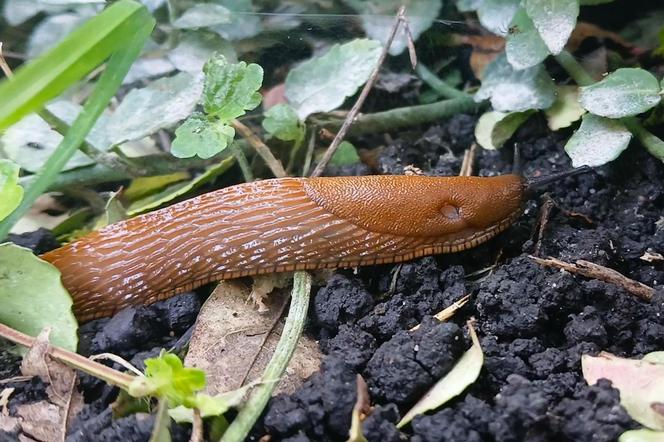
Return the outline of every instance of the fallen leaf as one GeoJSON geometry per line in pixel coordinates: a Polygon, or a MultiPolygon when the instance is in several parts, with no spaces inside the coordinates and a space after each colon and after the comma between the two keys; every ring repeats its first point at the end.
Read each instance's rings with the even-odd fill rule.
{"type": "Polygon", "coordinates": [[[567,42],[566,49],[570,52],[575,52],[580,47],[584,40],[591,37],[610,40],[614,43],[626,49],[630,49],[634,46],[618,34],[614,32],[605,30],[595,24],[579,21],[576,26],[567,42]]]}
{"type": "MultiPolygon", "coordinates": [[[[213,395],[237,389],[245,383],[245,377],[248,382],[259,379],[276,346],[283,323],[280,319],[266,340],[264,335],[269,332],[285,307],[288,295],[287,291],[279,291],[266,298],[267,313],[260,313],[250,300],[252,290],[237,281],[222,281],[204,305],[197,319],[184,365],[202,369],[207,375],[206,393],[213,395]]],[[[311,339],[303,336],[277,389],[277,393],[294,391],[304,380],[319,369],[321,356],[317,344],[311,339]]]]}
{"type": "Polygon", "coordinates": [[[655,405],[661,403],[664,397],[664,364],[641,360],[620,358],[609,353],[603,352],[596,356],[583,355],[581,360],[583,376],[586,381],[591,385],[595,384],[599,379],[604,378],[610,380],[615,388],[619,390],[621,404],[633,419],[647,427],[656,430],[664,430],[664,414],[659,413],[655,405]]]}
{"type": "Polygon", "coordinates": [[[40,442],[45,442],[64,441],[61,410],[58,406],[47,401],[43,400],[42,401],[34,402],[17,406],[17,414],[21,421],[21,431],[40,442]]]}
{"type": "Polygon", "coordinates": [[[655,252],[650,249],[649,249],[638,259],[640,259],[647,262],[655,262],[664,261],[664,257],[662,254],[655,252]]]}
{"type": "Polygon", "coordinates": [[[347,442],[368,442],[362,431],[362,422],[371,411],[368,387],[362,376],[358,373],[356,378],[357,386],[357,399],[352,411],[351,422],[351,427],[349,431],[349,438],[347,442]]]}
{"type": "Polygon", "coordinates": [[[484,358],[480,343],[473,326],[473,320],[468,321],[469,334],[473,343],[470,349],[469,348],[450,371],[441,379],[409,410],[397,425],[397,428],[401,428],[411,421],[414,417],[427,411],[435,409],[439,407],[460,394],[477,379],[483,366],[484,358]]]}
{"type": "Polygon", "coordinates": [[[470,45],[472,49],[470,60],[470,66],[476,78],[482,79],[486,67],[505,49],[505,38],[493,35],[464,35],[454,34],[452,38],[455,45],[470,45]]]}

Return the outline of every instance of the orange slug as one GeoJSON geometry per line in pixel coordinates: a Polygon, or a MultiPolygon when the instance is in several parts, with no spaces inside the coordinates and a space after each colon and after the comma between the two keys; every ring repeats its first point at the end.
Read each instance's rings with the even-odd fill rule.
{"type": "Polygon", "coordinates": [[[197,287],[212,281],[276,272],[346,267],[399,262],[427,255],[460,251],[483,243],[503,231],[520,215],[527,183],[522,177],[511,174],[493,177],[374,176],[319,178],[281,178],[241,184],[198,196],[160,210],[110,225],[41,256],[61,270],[63,284],[73,297],[75,314],[81,322],[109,315],[129,305],[148,304],[197,287]]]}

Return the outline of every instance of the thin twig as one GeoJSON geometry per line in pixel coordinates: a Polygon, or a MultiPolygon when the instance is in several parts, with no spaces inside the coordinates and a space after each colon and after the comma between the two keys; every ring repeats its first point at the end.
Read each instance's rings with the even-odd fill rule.
{"type": "Polygon", "coordinates": [[[2,48],[3,45],[1,41],[0,44],[0,68],[3,72],[7,78],[11,78],[13,75],[13,73],[11,69],[7,63],[4,56],[2,48]]]}
{"type": "Polygon", "coordinates": [[[349,112],[343,124],[317,166],[311,176],[314,177],[320,176],[331,159],[354,121],[370,91],[377,79],[380,69],[386,58],[390,47],[401,24],[404,20],[405,7],[401,6],[397,13],[395,21],[392,27],[388,38],[384,46],[377,63],[369,78],[355,103],[349,112]]]}
{"type": "MultiPolygon", "coordinates": [[[[453,317],[455,313],[469,301],[471,295],[466,295],[461,298],[453,303],[433,316],[439,321],[444,322],[448,320],[453,317]]],[[[420,328],[421,324],[418,324],[410,329],[409,331],[414,331],[420,328]]]]}
{"type": "MultiPolygon", "coordinates": [[[[70,351],[50,345],[48,350],[48,354],[55,359],[69,366],[101,379],[110,384],[118,386],[126,390],[134,379],[134,377],[118,371],[89,359],[70,351]]],[[[29,348],[34,344],[35,338],[31,337],[8,326],[0,323],[0,337],[4,338],[13,343],[29,348]]]]}
{"type": "Polygon", "coordinates": [[[629,278],[614,270],[585,260],[578,260],[574,263],[570,263],[559,260],[555,258],[539,258],[531,255],[529,257],[537,263],[544,266],[562,269],[572,273],[578,274],[589,278],[599,280],[621,287],[636,296],[646,301],[650,300],[654,294],[654,289],[642,283],[629,278]]]}
{"type": "Polygon", "coordinates": [[[459,176],[472,176],[473,174],[474,165],[477,153],[477,144],[473,143],[470,148],[465,150],[464,155],[461,166],[459,176]]]}
{"type": "Polygon", "coordinates": [[[259,137],[255,135],[251,129],[239,121],[237,120],[233,120],[232,125],[248,143],[252,147],[255,149],[258,154],[265,162],[272,172],[275,177],[280,178],[287,176],[287,174],[283,167],[282,163],[274,156],[269,148],[259,137]]]}
{"type": "Polygon", "coordinates": [[[302,176],[307,176],[312,162],[315,148],[316,132],[316,127],[312,128],[310,137],[308,143],[302,174],[302,176]]]}

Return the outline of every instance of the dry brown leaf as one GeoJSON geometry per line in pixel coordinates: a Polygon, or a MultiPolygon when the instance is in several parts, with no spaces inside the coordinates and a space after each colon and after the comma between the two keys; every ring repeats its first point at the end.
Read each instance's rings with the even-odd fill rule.
{"type": "MultiPolygon", "coordinates": [[[[259,313],[253,303],[247,301],[250,296],[250,289],[237,281],[222,281],[204,305],[198,317],[185,361],[186,366],[199,368],[205,371],[207,375],[206,393],[213,395],[233,390],[253,381],[259,379],[277,344],[283,325],[283,320],[278,320],[288,299],[288,292],[281,290],[273,294],[264,301],[269,312],[259,313]],[[271,329],[274,322],[278,322],[266,340],[265,336],[271,329]]],[[[316,343],[303,335],[293,357],[275,393],[292,392],[308,377],[319,369],[321,356],[316,343]]]]}
{"type": "Polygon", "coordinates": [[[634,46],[615,32],[605,30],[594,24],[580,21],[578,22],[567,43],[566,48],[568,51],[573,52],[577,50],[585,39],[592,37],[600,39],[607,39],[620,46],[626,49],[630,49],[634,46]]]}
{"type": "MultiPolygon", "coordinates": [[[[48,355],[49,347],[49,338],[50,328],[45,328],[36,339],[34,344],[24,356],[21,366],[22,374],[28,376],[38,376],[45,382],[49,384],[46,391],[51,403],[60,410],[61,418],[59,432],[50,434],[63,434],[60,440],[64,440],[66,430],[83,407],[84,402],[82,394],[77,389],[78,381],[75,370],[53,359],[48,355]]],[[[28,428],[36,423],[26,420],[22,423],[23,431],[37,437],[25,428],[27,424],[28,428]]]]}
{"type": "Polygon", "coordinates": [[[655,262],[664,261],[664,256],[661,254],[652,250],[653,249],[648,249],[639,259],[650,263],[655,262]]]}
{"type": "Polygon", "coordinates": [[[3,431],[7,433],[12,433],[16,432],[20,430],[20,419],[16,417],[0,415],[0,431],[3,431]]]}
{"type": "Polygon", "coordinates": [[[2,416],[8,416],[9,412],[7,407],[11,394],[16,390],[13,388],[11,388],[7,387],[9,388],[4,388],[0,393],[0,412],[2,416]]]}
{"type": "Polygon", "coordinates": [[[38,402],[24,404],[17,406],[17,412],[18,416],[21,420],[21,428],[22,432],[38,441],[49,442],[64,440],[64,430],[61,423],[63,418],[61,408],[56,405],[46,401],[40,401],[38,402]]]}
{"type": "Polygon", "coordinates": [[[455,45],[469,45],[473,48],[470,59],[470,65],[474,74],[478,79],[482,79],[485,68],[504,50],[505,42],[504,38],[493,35],[465,35],[455,34],[451,37],[455,45]]]}

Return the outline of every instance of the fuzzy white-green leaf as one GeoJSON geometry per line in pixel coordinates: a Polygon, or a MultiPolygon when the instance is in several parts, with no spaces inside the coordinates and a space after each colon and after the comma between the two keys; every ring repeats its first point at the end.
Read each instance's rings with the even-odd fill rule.
{"type": "Polygon", "coordinates": [[[524,0],[524,6],[528,15],[532,20],[539,34],[551,53],[556,54],[560,53],[564,47],[576,25],[577,18],[579,13],[579,0],[524,0]]]}
{"type": "Polygon", "coordinates": [[[482,85],[475,95],[475,100],[479,102],[485,99],[489,99],[494,109],[501,112],[518,111],[525,111],[531,109],[545,109],[551,106],[555,100],[555,85],[542,64],[527,69],[515,70],[506,59],[505,55],[501,55],[489,65],[485,71],[482,85]]]}
{"type": "Polygon", "coordinates": [[[617,158],[628,146],[632,136],[630,132],[620,121],[608,119],[591,114],[585,114],[580,127],[565,144],[565,150],[572,160],[573,166],[578,167],[585,165],[596,167],[607,163],[617,158]]]}
{"type": "MultiPolygon", "coordinates": [[[[346,2],[361,14],[362,23],[368,37],[379,41],[385,46],[395,20],[394,15],[401,5],[405,6],[406,16],[413,40],[415,40],[434,23],[442,4],[442,0],[363,0],[357,1],[346,0],[346,2]]],[[[389,48],[390,55],[397,55],[403,52],[407,45],[407,38],[402,26],[389,48]]]]}
{"type": "Polygon", "coordinates": [[[573,123],[579,120],[586,111],[581,106],[578,100],[579,95],[579,91],[577,86],[566,85],[568,86],[556,86],[557,95],[556,100],[552,106],[545,111],[549,128],[554,131],[568,127],[573,123]]]}
{"type": "Polygon", "coordinates": [[[175,157],[182,158],[186,158],[197,156],[204,159],[212,157],[226,148],[233,141],[235,133],[234,128],[224,123],[208,120],[204,115],[197,113],[193,113],[175,132],[176,136],[171,146],[171,152],[175,157]]]}
{"type": "Polygon", "coordinates": [[[332,46],[328,52],[321,56],[313,58],[292,69],[287,76],[285,84],[285,96],[291,105],[296,111],[300,119],[304,120],[309,115],[316,112],[327,112],[335,109],[342,105],[346,98],[352,95],[367,81],[377,62],[381,52],[381,46],[378,41],[365,39],[357,39],[345,44],[332,46]]]}
{"type": "Polygon", "coordinates": [[[640,114],[656,106],[661,100],[661,90],[660,85],[656,77],[644,69],[636,68],[621,68],[610,74],[601,81],[592,85],[580,88],[580,102],[585,109],[594,114],[609,118],[621,118],[640,114]]]}
{"type": "Polygon", "coordinates": [[[505,50],[508,62],[517,70],[528,68],[536,65],[542,62],[549,54],[549,50],[533,25],[532,21],[523,8],[519,8],[514,17],[510,25],[510,29],[506,39],[505,50]]]}
{"type": "Polygon", "coordinates": [[[520,5],[520,0],[483,0],[477,9],[478,18],[480,22],[486,29],[499,36],[506,36],[508,32],[510,23],[520,5]]]}
{"type": "Polygon", "coordinates": [[[172,24],[177,28],[184,29],[199,28],[213,26],[228,23],[230,22],[230,11],[226,8],[220,5],[212,3],[198,3],[188,9],[178,18],[172,24]]]}
{"type": "Polygon", "coordinates": [[[660,431],[656,431],[644,428],[639,429],[627,431],[621,434],[617,442],[660,442],[664,441],[664,432],[660,431]]]}
{"type": "Polygon", "coordinates": [[[494,111],[490,111],[481,116],[475,128],[475,137],[477,141],[483,148],[492,150],[500,148],[514,133],[535,111],[505,113],[494,111]]]}
{"type": "Polygon", "coordinates": [[[298,117],[296,112],[287,104],[282,103],[274,106],[265,112],[265,118],[262,123],[263,128],[269,133],[273,135],[277,138],[284,141],[295,141],[303,139],[305,129],[298,117]]]}

